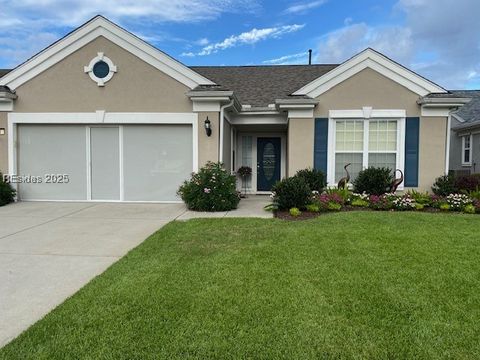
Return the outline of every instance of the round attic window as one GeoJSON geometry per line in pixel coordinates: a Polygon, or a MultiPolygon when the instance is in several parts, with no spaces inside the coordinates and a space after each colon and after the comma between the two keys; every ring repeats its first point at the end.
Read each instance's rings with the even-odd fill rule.
{"type": "Polygon", "coordinates": [[[103,79],[108,76],[108,75],[110,71],[109,65],[104,61],[98,61],[93,67],[93,73],[97,78],[102,79],[103,79]]]}
{"type": "Polygon", "coordinates": [[[90,78],[97,83],[98,86],[104,86],[113,76],[117,72],[117,68],[110,59],[103,54],[99,52],[96,57],[91,60],[88,66],[84,66],[84,72],[89,74],[90,78]]]}

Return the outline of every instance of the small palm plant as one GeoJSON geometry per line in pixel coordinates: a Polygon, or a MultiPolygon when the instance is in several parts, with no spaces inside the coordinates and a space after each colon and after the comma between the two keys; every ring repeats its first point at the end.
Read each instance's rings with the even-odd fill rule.
{"type": "Polygon", "coordinates": [[[241,197],[246,197],[247,187],[247,178],[251,176],[252,172],[252,168],[248,166],[242,166],[237,170],[237,174],[242,178],[242,183],[244,190],[244,195],[241,197]]]}

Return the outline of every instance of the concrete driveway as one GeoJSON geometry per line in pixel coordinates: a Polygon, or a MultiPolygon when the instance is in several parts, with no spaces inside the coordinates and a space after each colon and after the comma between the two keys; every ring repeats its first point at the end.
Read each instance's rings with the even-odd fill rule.
{"type": "Polygon", "coordinates": [[[23,202],[0,207],[0,348],[71,295],[166,223],[185,213],[184,204],[146,204],[74,203],[23,202]]]}

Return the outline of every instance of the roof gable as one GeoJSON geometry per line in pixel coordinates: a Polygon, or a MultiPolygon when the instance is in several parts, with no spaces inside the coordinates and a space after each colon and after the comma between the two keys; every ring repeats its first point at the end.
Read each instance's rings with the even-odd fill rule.
{"type": "Polygon", "coordinates": [[[315,98],[342,82],[366,68],[369,68],[396,82],[417,94],[423,96],[433,92],[440,93],[446,93],[447,91],[438,85],[428,80],[372,49],[368,48],[343,63],[331,71],[321,76],[294,92],[292,95],[306,95],[315,98]]]}
{"type": "Polygon", "coordinates": [[[7,86],[13,90],[31,79],[98,37],[102,36],[135,55],[144,61],[192,89],[199,85],[215,85],[212,81],[206,78],[122,28],[101,16],[97,16],[75,30],[39,53],[4,76],[0,80],[0,85],[7,86]]]}

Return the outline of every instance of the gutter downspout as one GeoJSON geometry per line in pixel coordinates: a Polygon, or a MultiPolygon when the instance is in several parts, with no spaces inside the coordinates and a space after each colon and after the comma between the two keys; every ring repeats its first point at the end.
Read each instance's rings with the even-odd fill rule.
{"type": "Polygon", "coordinates": [[[447,131],[446,148],[445,153],[446,151],[445,166],[445,174],[446,176],[449,172],[449,160],[450,152],[451,132],[451,115],[449,112],[447,123],[447,131]]]}
{"type": "Polygon", "coordinates": [[[229,107],[231,107],[234,103],[234,99],[233,99],[228,103],[226,104],[221,106],[220,111],[220,119],[219,125],[220,123],[219,135],[220,139],[219,140],[219,162],[223,163],[223,155],[224,135],[224,110],[229,107]]]}

